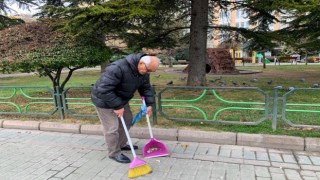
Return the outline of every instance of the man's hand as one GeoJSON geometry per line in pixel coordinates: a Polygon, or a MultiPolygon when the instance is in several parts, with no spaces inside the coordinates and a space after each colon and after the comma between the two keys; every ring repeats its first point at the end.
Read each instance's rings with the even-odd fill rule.
{"type": "Polygon", "coordinates": [[[152,115],[152,106],[148,106],[147,109],[147,113],[149,117],[152,115]]]}
{"type": "Polygon", "coordinates": [[[121,118],[119,117],[123,116],[124,112],[124,108],[120,108],[122,109],[114,110],[114,112],[117,116],[117,117],[121,118]]]}

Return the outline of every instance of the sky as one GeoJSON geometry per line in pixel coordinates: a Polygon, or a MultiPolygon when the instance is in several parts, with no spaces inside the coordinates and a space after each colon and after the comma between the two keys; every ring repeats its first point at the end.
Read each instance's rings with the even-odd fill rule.
{"type": "Polygon", "coordinates": [[[36,6],[31,6],[30,9],[31,10],[29,10],[25,8],[19,8],[18,4],[14,3],[15,4],[10,5],[10,9],[11,8],[17,12],[12,11],[10,14],[13,15],[19,14],[19,15],[23,14],[23,15],[27,14],[28,15],[32,15],[36,13],[38,11],[36,6]]]}

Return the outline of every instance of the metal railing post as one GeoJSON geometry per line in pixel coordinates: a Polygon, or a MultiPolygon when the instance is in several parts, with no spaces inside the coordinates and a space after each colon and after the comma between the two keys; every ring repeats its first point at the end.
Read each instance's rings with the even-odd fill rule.
{"type": "Polygon", "coordinates": [[[65,116],[64,109],[62,101],[62,97],[63,98],[61,94],[62,93],[60,87],[58,86],[56,86],[55,96],[54,96],[58,106],[58,110],[60,113],[61,120],[64,120],[65,116]]]}
{"type": "Polygon", "coordinates": [[[278,90],[283,88],[281,87],[283,86],[278,86],[274,88],[273,106],[273,112],[272,123],[272,127],[273,131],[275,131],[277,127],[277,121],[278,111],[277,113],[278,109],[278,90]]]}
{"type": "Polygon", "coordinates": [[[153,124],[157,124],[157,111],[156,107],[157,108],[156,103],[156,99],[155,95],[156,97],[155,85],[152,85],[151,89],[152,89],[154,95],[153,99],[154,97],[154,103],[152,107],[152,116],[153,124]]]}

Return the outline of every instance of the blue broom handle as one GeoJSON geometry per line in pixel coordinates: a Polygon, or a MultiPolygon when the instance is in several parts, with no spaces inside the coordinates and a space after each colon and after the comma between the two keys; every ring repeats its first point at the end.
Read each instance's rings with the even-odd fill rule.
{"type": "MultiPolygon", "coordinates": [[[[148,113],[146,113],[146,117],[148,125],[149,133],[150,133],[150,137],[153,138],[153,135],[150,122],[148,113]]],[[[146,108],[146,103],[144,97],[142,96],[141,98],[143,102],[143,104],[146,108]]]]}
{"type": "Polygon", "coordinates": [[[122,124],[126,135],[128,140],[129,145],[133,155],[133,158],[136,158],[136,154],[134,150],[132,142],[127,128],[125,122],[123,118],[123,116],[120,117],[121,121],[122,124]]]}

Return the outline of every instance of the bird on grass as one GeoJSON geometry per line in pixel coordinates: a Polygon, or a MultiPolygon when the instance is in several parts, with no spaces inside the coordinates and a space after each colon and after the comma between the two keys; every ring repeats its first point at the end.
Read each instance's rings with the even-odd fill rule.
{"type": "Polygon", "coordinates": [[[158,78],[162,75],[157,75],[153,77],[158,78]]]}
{"type": "Polygon", "coordinates": [[[181,82],[182,81],[185,81],[187,77],[180,77],[181,82]]]}
{"type": "Polygon", "coordinates": [[[290,91],[294,90],[294,87],[289,87],[288,90],[290,91]]]}
{"type": "Polygon", "coordinates": [[[250,87],[250,84],[249,84],[245,82],[244,82],[241,84],[245,87],[250,87]]]}
{"type": "Polygon", "coordinates": [[[224,83],[220,83],[219,86],[222,87],[226,86],[226,84],[224,83]]]}
{"type": "Polygon", "coordinates": [[[273,82],[274,81],[271,80],[267,81],[267,84],[271,85],[273,82]]]}
{"type": "Polygon", "coordinates": [[[301,82],[305,82],[306,79],[305,78],[301,78],[300,80],[301,82]]]}
{"type": "Polygon", "coordinates": [[[221,87],[226,86],[226,82],[224,80],[220,80],[218,83],[221,87]]]}
{"type": "Polygon", "coordinates": [[[173,81],[171,80],[167,82],[167,85],[172,85],[173,83],[173,81]]]}
{"type": "Polygon", "coordinates": [[[238,86],[238,83],[234,81],[231,81],[233,85],[234,86],[238,86]]]}
{"type": "Polygon", "coordinates": [[[255,78],[251,80],[251,82],[256,83],[257,81],[257,79],[255,78]]]}
{"type": "Polygon", "coordinates": [[[319,88],[319,84],[318,83],[314,83],[312,87],[315,88],[319,88]]]}
{"type": "Polygon", "coordinates": [[[220,80],[222,80],[222,76],[220,76],[213,81],[216,82],[220,80]]]}

